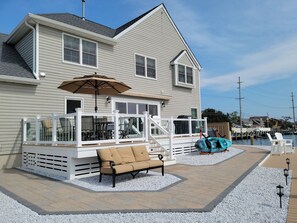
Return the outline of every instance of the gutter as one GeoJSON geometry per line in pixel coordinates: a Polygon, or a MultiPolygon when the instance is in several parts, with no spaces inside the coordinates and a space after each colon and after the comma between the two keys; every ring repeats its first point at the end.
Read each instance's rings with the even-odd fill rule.
{"type": "MultiPolygon", "coordinates": [[[[36,50],[37,43],[36,38],[37,40],[36,35],[36,31],[34,27],[28,24],[28,23],[25,19],[25,25],[31,29],[32,29],[33,33],[33,74],[38,81],[39,79],[39,77],[37,69],[37,59],[36,54],[38,53],[36,53],[38,49],[36,50]]],[[[36,28],[37,30],[37,25],[39,24],[36,24],[36,28]]]]}
{"type": "Polygon", "coordinates": [[[4,75],[0,75],[0,80],[1,82],[16,83],[29,85],[33,85],[36,86],[40,84],[40,80],[32,79],[31,78],[17,77],[4,75]]]}

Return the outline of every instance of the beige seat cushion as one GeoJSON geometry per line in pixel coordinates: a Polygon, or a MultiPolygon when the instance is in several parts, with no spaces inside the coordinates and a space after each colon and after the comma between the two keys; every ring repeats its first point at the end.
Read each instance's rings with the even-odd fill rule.
{"type": "Polygon", "coordinates": [[[134,154],[135,158],[135,159],[137,162],[150,160],[150,158],[146,148],[146,146],[142,145],[140,146],[132,146],[132,150],[134,154]]]}
{"type": "MultiPolygon", "coordinates": [[[[118,165],[113,167],[115,170],[116,174],[119,174],[133,171],[133,166],[129,164],[121,164],[123,165],[118,165]]],[[[112,174],[112,168],[108,167],[104,167],[102,168],[101,169],[101,173],[104,174],[112,174]]]]}
{"type": "Polygon", "coordinates": [[[151,167],[162,166],[163,164],[164,163],[160,160],[151,160],[147,161],[144,162],[146,162],[150,165],[148,166],[151,167]]]}
{"type": "Polygon", "coordinates": [[[145,169],[149,168],[149,163],[147,162],[137,162],[129,164],[132,166],[134,171],[141,170],[141,169],[145,169]]]}
{"type": "Polygon", "coordinates": [[[122,163],[122,164],[127,163],[131,163],[136,161],[134,155],[130,146],[128,147],[123,147],[117,148],[117,151],[120,157],[121,157],[122,163]]]}
{"type": "Polygon", "coordinates": [[[118,151],[114,148],[110,149],[101,149],[97,150],[97,152],[101,159],[103,161],[102,166],[110,166],[109,160],[110,161],[114,161],[115,165],[119,165],[122,164],[122,160],[117,152],[118,151]]]}

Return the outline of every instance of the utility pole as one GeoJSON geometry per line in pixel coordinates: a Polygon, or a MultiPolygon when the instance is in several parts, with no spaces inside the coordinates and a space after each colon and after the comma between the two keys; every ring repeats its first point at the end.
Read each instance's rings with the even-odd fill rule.
{"type": "Polygon", "coordinates": [[[242,100],[243,99],[245,98],[241,97],[241,83],[242,83],[240,79],[240,77],[238,77],[238,83],[237,81],[238,85],[239,93],[239,98],[237,98],[239,101],[240,119],[240,131],[241,139],[243,138],[242,129],[242,102],[241,104],[242,100]]]}
{"type": "Polygon", "coordinates": [[[293,134],[296,130],[295,115],[295,110],[294,101],[294,97],[293,92],[291,92],[292,102],[293,116],[293,134]]]}

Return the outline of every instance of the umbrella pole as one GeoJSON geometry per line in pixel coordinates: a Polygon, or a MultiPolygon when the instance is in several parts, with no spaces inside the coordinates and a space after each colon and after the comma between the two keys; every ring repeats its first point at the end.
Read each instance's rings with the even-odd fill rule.
{"type": "Polygon", "coordinates": [[[98,91],[96,88],[95,95],[95,112],[96,114],[98,110],[97,103],[97,97],[98,91]]]}
{"type": "MultiPolygon", "coordinates": [[[[95,130],[95,138],[98,139],[99,139],[98,134],[97,136],[98,132],[98,126],[96,125],[98,125],[97,121],[97,117],[96,115],[94,120],[95,130]]],[[[95,112],[96,114],[98,110],[97,103],[97,99],[98,89],[96,89],[95,94],[95,112]]]]}

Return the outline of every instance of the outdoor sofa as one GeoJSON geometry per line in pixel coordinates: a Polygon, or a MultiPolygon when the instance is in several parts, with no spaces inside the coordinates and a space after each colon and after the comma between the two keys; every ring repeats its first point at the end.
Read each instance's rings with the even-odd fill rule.
{"type": "Polygon", "coordinates": [[[162,176],[164,176],[164,163],[162,154],[157,154],[159,159],[157,160],[152,160],[149,156],[145,145],[141,146],[129,146],[117,148],[103,149],[97,149],[97,155],[99,162],[100,173],[99,178],[100,183],[102,179],[102,175],[112,175],[112,183],[115,188],[115,181],[116,176],[130,173],[134,179],[137,174],[141,171],[153,169],[160,168],[162,172],[162,176]]]}

